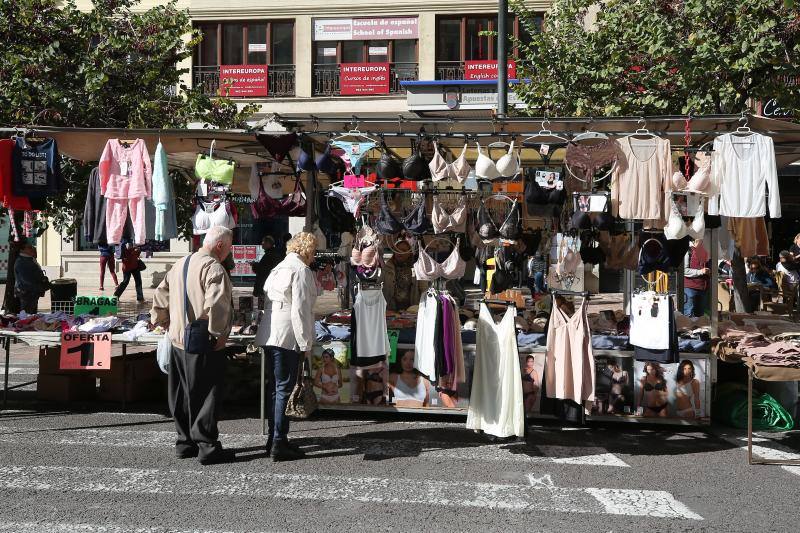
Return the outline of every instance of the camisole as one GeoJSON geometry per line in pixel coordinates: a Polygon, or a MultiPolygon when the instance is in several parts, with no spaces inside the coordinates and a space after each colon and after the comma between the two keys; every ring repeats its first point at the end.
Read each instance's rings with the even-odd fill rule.
{"type": "Polygon", "coordinates": [[[429,165],[432,178],[435,181],[446,179],[456,179],[460,182],[463,182],[469,174],[471,169],[466,159],[467,144],[465,144],[459,157],[453,162],[448,164],[444,158],[440,153],[438,143],[434,143],[435,148],[433,157],[429,165]]]}
{"type": "Polygon", "coordinates": [[[394,389],[394,398],[396,402],[399,401],[410,400],[415,401],[424,402],[426,394],[426,390],[424,380],[419,376],[417,377],[418,381],[416,387],[412,388],[402,379],[402,376],[398,375],[394,389]]]}
{"type": "Polygon", "coordinates": [[[447,232],[466,233],[467,212],[466,197],[463,197],[458,206],[449,214],[441,205],[437,197],[434,195],[431,216],[431,220],[435,234],[438,234],[447,232]]]}
{"type": "Polygon", "coordinates": [[[460,256],[459,252],[460,238],[450,255],[443,263],[439,263],[435,260],[426,252],[424,248],[420,248],[418,260],[414,263],[414,270],[417,280],[424,281],[430,281],[441,278],[448,279],[459,279],[464,276],[466,264],[460,256]]]}

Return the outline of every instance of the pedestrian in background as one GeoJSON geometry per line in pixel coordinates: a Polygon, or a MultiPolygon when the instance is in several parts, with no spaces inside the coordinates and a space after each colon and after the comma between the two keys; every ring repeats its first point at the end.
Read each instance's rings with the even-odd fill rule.
{"type": "Polygon", "coordinates": [[[266,450],[275,461],[295,460],[304,457],[303,452],[288,440],[289,420],[285,413],[287,400],[297,381],[300,362],[312,348],[315,339],[314,314],[313,309],[318,293],[314,274],[308,266],[313,262],[317,243],[314,234],[302,232],[295,235],[287,244],[287,257],[271,271],[264,285],[265,301],[264,313],[256,337],[256,343],[264,348],[267,359],[266,367],[269,384],[267,395],[267,409],[269,428],[266,450]]]}
{"type": "Polygon", "coordinates": [[[104,244],[98,244],[98,249],[100,253],[100,291],[104,291],[104,284],[106,269],[107,266],[116,289],[119,285],[118,279],[116,274],[115,267],[114,247],[112,245],[104,244]]]}
{"type": "Polygon", "coordinates": [[[267,235],[262,239],[261,245],[264,253],[258,262],[252,262],[251,266],[255,274],[255,278],[253,290],[253,295],[257,297],[263,296],[264,292],[264,283],[273,268],[282,261],[283,256],[275,247],[275,242],[273,236],[267,235]]]}
{"type": "Polygon", "coordinates": [[[155,325],[169,326],[168,333],[173,346],[169,369],[169,405],[178,433],[175,450],[176,456],[181,459],[197,457],[200,463],[205,465],[230,461],[235,455],[220,444],[217,420],[227,359],[223,352],[232,324],[232,288],[230,277],[221,263],[230,253],[232,242],[232,231],[222,226],[213,226],[205,235],[202,248],[193,254],[178,261],[155,290],[151,318],[155,325]],[[207,332],[212,343],[208,353],[190,353],[185,350],[185,333],[190,324],[199,320],[207,319],[207,332]]]}
{"type": "Polygon", "coordinates": [[[132,278],[134,278],[137,302],[142,304],[144,300],[141,272],[143,270],[144,264],[140,259],[141,252],[140,248],[133,245],[129,240],[124,239],[120,245],[123,279],[114,292],[114,295],[119,299],[124,292],[132,278]]]}
{"type": "Polygon", "coordinates": [[[23,244],[14,263],[14,288],[15,294],[20,301],[20,310],[30,314],[38,314],[38,299],[43,296],[50,287],[50,283],[42,268],[37,261],[37,250],[32,244],[23,244]]]}

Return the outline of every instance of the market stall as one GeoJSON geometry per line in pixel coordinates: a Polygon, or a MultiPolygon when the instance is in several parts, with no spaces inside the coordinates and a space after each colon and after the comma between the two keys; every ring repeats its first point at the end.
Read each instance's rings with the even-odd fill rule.
{"type": "Polygon", "coordinates": [[[151,153],[164,152],[169,165],[189,169],[197,179],[195,230],[199,235],[211,219],[237,227],[243,212],[268,235],[275,220],[299,219],[323,241],[316,266],[319,287],[339,309],[320,311],[310,374],[322,408],[467,414],[472,428],[485,428],[492,405],[511,405],[503,417],[532,416],[687,424],[708,423],[717,357],[709,348],[719,329],[717,264],[724,240],[741,241],[744,232],[763,227],[767,205],[772,219],[781,215],[777,169],[800,158],[800,129],[795,124],[748,116],[581,118],[523,118],[409,117],[274,116],[264,128],[253,132],[36,129],[35,134],[55,137],[63,154],[87,160],[98,157],[111,138],[141,139],[151,153]],[[697,316],[685,316],[687,299],[699,295],[697,316]],[[235,193],[250,199],[238,206],[229,200],[235,193]],[[756,193],[739,194],[743,182],[756,193]],[[759,160],[758,172],[743,162],[759,160]]]}

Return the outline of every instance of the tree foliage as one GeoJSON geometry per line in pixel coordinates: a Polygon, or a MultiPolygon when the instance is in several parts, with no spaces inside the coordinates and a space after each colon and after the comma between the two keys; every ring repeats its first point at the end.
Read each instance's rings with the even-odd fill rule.
{"type": "Polygon", "coordinates": [[[537,31],[534,15],[521,0],[511,0],[512,9],[520,15],[522,23],[533,37],[530,43],[517,43],[521,51],[520,77],[530,79],[530,83],[517,85],[515,90],[532,112],[548,111],[552,115],[605,116],[632,114],[737,113],[746,109],[750,101],[778,97],[783,108],[800,108],[800,85],[796,81],[800,76],[800,15],[793,3],[782,0],[562,0],[556,0],[546,19],[544,31],[537,31]]]}
{"type": "MultiPolygon", "coordinates": [[[[136,9],[141,0],[93,0],[93,10],[79,11],[73,0],[16,0],[0,2],[0,116],[0,125],[11,126],[39,125],[118,128],[180,128],[194,122],[222,128],[246,127],[246,119],[255,109],[252,105],[241,108],[227,98],[212,98],[182,83],[181,79],[189,70],[177,67],[190,57],[200,37],[192,28],[188,12],[178,9],[174,0],[147,10],[136,9]]],[[[91,162],[67,161],[63,167],[69,190],[63,195],[52,199],[44,216],[66,237],[73,235],[80,221],[91,162]]],[[[188,220],[190,202],[178,200],[179,220],[188,220]]],[[[182,183],[176,183],[176,194],[190,189],[182,183]]]]}

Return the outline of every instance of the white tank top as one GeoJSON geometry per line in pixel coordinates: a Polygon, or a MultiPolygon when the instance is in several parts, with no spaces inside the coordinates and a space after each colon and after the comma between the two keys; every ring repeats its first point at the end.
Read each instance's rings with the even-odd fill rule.
{"type": "Polygon", "coordinates": [[[406,400],[411,400],[424,402],[426,394],[425,384],[421,376],[418,376],[418,382],[416,387],[412,388],[406,384],[406,383],[399,374],[394,389],[394,402],[406,400]]]}

